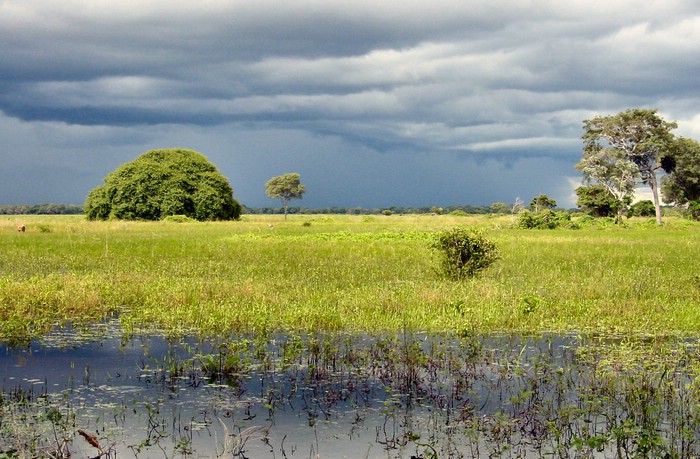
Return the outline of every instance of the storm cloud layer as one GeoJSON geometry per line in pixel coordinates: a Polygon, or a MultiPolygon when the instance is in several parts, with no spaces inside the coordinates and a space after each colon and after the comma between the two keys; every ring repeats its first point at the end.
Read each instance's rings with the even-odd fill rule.
{"type": "Polygon", "coordinates": [[[693,0],[637,1],[375,1],[160,1],[111,0],[74,1],[0,0],[0,161],[0,204],[79,203],[112,169],[151,148],[188,147],[204,153],[229,179],[240,202],[253,207],[277,205],[263,193],[266,179],[287,172],[299,172],[308,190],[301,204],[311,207],[364,207],[483,204],[547,194],[566,207],[575,205],[572,193],[580,178],[573,166],[581,157],[582,120],[635,107],[656,108],[665,119],[679,122],[678,134],[700,139],[697,74],[700,66],[700,4],[693,0]]]}

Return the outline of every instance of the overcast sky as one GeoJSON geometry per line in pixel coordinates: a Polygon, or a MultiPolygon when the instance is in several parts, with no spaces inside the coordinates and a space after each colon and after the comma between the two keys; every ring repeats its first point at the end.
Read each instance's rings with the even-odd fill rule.
{"type": "Polygon", "coordinates": [[[272,0],[0,0],[0,204],[83,203],[88,191],[101,184],[108,173],[152,148],[181,147],[197,150],[209,158],[229,180],[239,201],[253,207],[279,205],[265,196],[264,184],[270,177],[297,171],[308,191],[299,205],[311,207],[356,207],[486,205],[547,194],[563,207],[575,206],[573,191],[581,179],[574,166],[581,156],[582,120],[635,107],[656,108],[665,119],[679,122],[676,134],[700,139],[700,3],[695,0],[510,0],[354,0],[272,0]]]}

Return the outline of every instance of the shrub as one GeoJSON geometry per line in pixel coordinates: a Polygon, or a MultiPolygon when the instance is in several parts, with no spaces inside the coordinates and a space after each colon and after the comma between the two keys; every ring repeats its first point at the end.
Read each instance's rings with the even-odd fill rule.
{"type": "Polygon", "coordinates": [[[177,214],[179,215],[169,215],[164,218],[163,221],[167,222],[178,223],[182,223],[193,222],[198,221],[185,215],[177,214]]]}
{"type": "Polygon", "coordinates": [[[532,229],[553,229],[564,225],[568,225],[571,221],[571,215],[565,212],[556,212],[549,209],[536,213],[526,210],[522,210],[518,215],[517,225],[519,228],[532,229]]]}
{"type": "Polygon", "coordinates": [[[643,200],[635,203],[628,209],[627,216],[629,218],[637,216],[638,217],[655,217],[655,206],[651,200],[643,200]]]}
{"type": "Polygon", "coordinates": [[[457,280],[475,276],[481,271],[487,268],[500,257],[496,245],[479,230],[460,227],[442,231],[437,234],[435,239],[432,243],[431,247],[441,252],[442,256],[441,267],[442,273],[449,278],[457,280]]]}

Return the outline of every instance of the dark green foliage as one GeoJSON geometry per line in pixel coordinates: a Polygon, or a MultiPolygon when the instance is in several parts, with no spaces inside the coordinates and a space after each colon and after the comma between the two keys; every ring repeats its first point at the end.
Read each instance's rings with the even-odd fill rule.
{"type": "Polygon", "coordinates": [[[533,211],[538,212],[548,209],[552,209],[556,207],[556,201],[550,198],[546,194],[542,194],[532,199],[530,206],[533,211]]]}
{"type": "Polygon", "coordinates": [[[631,206],[627,213],[627,218],[636,216],[641,217],[655,217],[655,206],[651,200],[643,200],[637,202],[631,206]]]}
{"type": "MultiPolygon", "coordinates": [[[[381,215],[386,210],[392,211],[392,215],[421,214],[428,214],[433,213],[433,207],[424,206],[416,207],[403,207],[393,206],[389,208],[370,208],[354,207],[350,208],[338,207],[312,208],[293,206],[289,206],[288,211],[289,214],[303,214],[358,215],[381,215]]],[[[442,206],[442,214],[459,215],[477,215],[492,214],[495,212],[488,206],[476,206],[466,205],[464,206],[442,206]]],[[[254,208],[246,206],[243,213],[248,214],[284,214],[284,207],[272,207],[254,208]]],[[[511,208],[509,207],[507,213],[511,213],[511,208]]]]}
{"type": "Polygon", "coordinates": [[[86,199],[85,210],[86,216],[91,220],[121,219],[126,220],[160,220],[172,215],[180,215],[202,221],[239,219],[241,212],[241,206],[233,197],[233,191],[227,180],[206,157],[195,151],[184,149],[150,150],[131,162],[124,164],[106,177],[103,185],[92,190],[86,199]]]}
{"type": "Polygon", "coordinates": [[[700,201],[690,201],[688,204],[688,215],[691,219],[696,220],[700,220],[700,201]]]}
{"type": "Polygon", "coordinates": [[[574,191],[578,197],[577,204],[583,211],[594,217],[605,217],[617,215],[619,207],[624,205],[603,185],[580,186],[574,191]]]}
{"type": "Polygon", "coordinates": [[[495,202],[489,206],[489,208],[492,213],[499,214],[507,214],[511,213],[511,206],[503,202],[495,202]]]}
{"type": "Polygon", "coordinates": [[[662,166],[668,174],[661,179],[664,202],[670,203],[683,204],[688,202],[700,200],[700,144],[695,140],[681,137],[675,140],[662,160],[662,166]]]}
{"type": "Polygon", "coordinates": [[[456,280],[473,277],[494,263],[499,257],[499,253],[495,243],[490,240],[479,230],[461,227],[457,227],[452,229],[439,232],[432,244],[432,248],[441,252],[442,256],[441,266],[443,275],[456,280]]]}
{"type": "Polygon", "coordinates": [[[4,205],[0,206],[0,215],[22,215],[26,214],[47,215],[61,215],[82,214],[83,210],[82,206],[58,204],[41,204],[37,205],[4,205]]]}
{"type": "Polygon", "coordinates": [[[517,225],[519,228],[532,229],[554,229],[561,226],[568,225],[571,221],[571,215],[565,212],[556,212],[548,208],[547,210],[536,213],[526,210],[522,210],[518,215],[517,225]]]}

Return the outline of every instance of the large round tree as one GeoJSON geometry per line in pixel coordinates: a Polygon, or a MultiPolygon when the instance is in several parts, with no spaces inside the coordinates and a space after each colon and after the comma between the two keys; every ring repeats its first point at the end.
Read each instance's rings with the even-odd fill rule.
{"type": "Polygon", "coordinates": [[[159,220],[172,215],[184,215],[199,220],[231,220],[240,218],[241,206],[233,197],[233,191],[227,180],[205,156],[195,151],[186,149],[160,149],[146,152],[133,161],[122,165],[104,178],[104,185],[97,187],[90,192],[85,202],[85,212],[88,219],[93,220],[119,219],[130,220],[159,220]]]}

